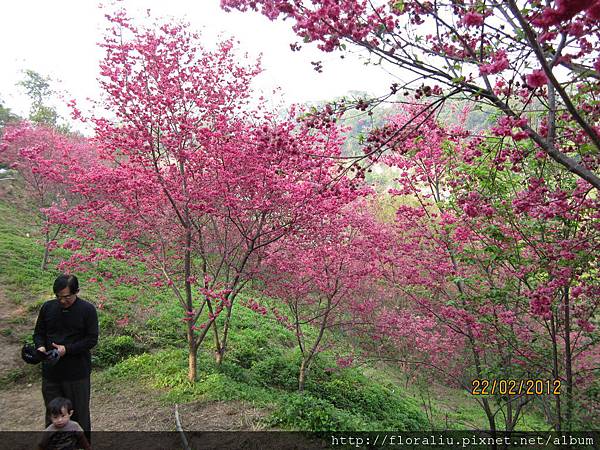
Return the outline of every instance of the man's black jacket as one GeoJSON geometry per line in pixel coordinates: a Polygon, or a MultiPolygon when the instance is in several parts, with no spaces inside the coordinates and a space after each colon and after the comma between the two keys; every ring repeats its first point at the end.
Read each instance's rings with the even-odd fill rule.
{"type": "Polygon", "coordinates": [[[43,377],[51,381],[70,381],[83,379],[89,377],[91,370],[91,355],[90,350],[97,344],[99,331],[97,313],[94,305],[78,297],[69,308],[63,308],[56,299],[45,302],[42,306],[37,320],[33,337],[36,348],[44,346],[47,351],[53,349],[52,343],[64,345],[66,350],[65,355],[53,366],[43,364],[43,377]]]}

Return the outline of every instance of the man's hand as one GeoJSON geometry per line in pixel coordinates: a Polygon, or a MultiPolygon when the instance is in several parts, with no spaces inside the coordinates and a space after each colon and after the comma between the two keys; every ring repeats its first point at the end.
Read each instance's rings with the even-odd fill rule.
{"type": "Polygon", "coordinates": [[[54,343],[51,344],[58,350],[60,358],[61,357],[65,356],[66,350],[65,346],[54,343]]]}
{"type": "Polygon", "coordinates": [[[46,350],[44,346],[40,346],[42,347],[37,348],[37,351],[44,353],[46,353],[46,350]]]}

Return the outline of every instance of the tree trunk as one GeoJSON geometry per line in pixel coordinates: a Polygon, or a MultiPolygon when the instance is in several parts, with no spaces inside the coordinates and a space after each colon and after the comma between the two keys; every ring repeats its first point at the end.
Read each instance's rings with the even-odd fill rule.
{"type": "Polygon", "coordinates": [[[197,348],[194,341],[194,332],[189,323],[187,336],[188,342],[188,378],[190,382],[195,383],[197,376],[197,348]]]}
{"type": "Polygon", "coordinates": [[[226,307],[227,311],[224,323],[221,344],[217,346],[215,354],[217,364],[220,365],[223,359],[227,346],[228,337],[233,308],[236,297],[245,284],[242,280],[242,274],[250,257],[254,251],[256,241],[260,235],[266,217],[265,213],[262,212],[255,236],[250,242],[248,247],[239,265],[235,268],[236,274],[234,279],[229,286],[230,292],[226,297],[230,304],[226,307]]]}
{"type": "MultiPolygon", "coordinates": [[[[223,346],[220,341],[219,336],[218,327],[215,318],[212,322],[211,328],[213,329],[213,333],[215,345],[215,352],[214,350],[215,361],[218,366],[220,366],[222,362],[223,356],[223,346]]],[[[214,311],[212,307],[211,300],[208,298],[206,298],[206,304],[208,308],[210,314],[214,317],[214,311]]]]}
{"type": "MultiPolygon", "coordinates": [[[[552,345],[553,365],[552,372],[554,379],[559,379],[558,349],[557,342],[557,338],[555,317],[553,312],[551,319],[551,333],[552,345]]],[[[561,400],[559,395],[555,396],[555,402],[556,416],[554,420],[554,427],[556,432],[561,432],[562,427],[562,423],[561,400]]]]}
{"type": "Polygon", "coordinates": [[[298,381],[299,391],[303,391],[304,389],[306,377],[313,359],[317,353],[319,345],[323,338],[325,329],[326,329],[328,322],[328,317],[332,310],[332,301],[337,292],[338,287],[336,281],[336,286],[333,293],[331,295],[327,296],[325,312],[319,326],[319,333],[313,345],[306,355],[303,351],[303,357],[300,368],[298,381]]]}
{"type": "Polygon", "coordinates": [[[298,380],[298,390],[303,393],[305,386],[306,375],[307,367],[307,363],[306,358],[303,358],[301,363],[298,380]]]}
{"type": "Polygon", "coordinates": [[[215,358],[215,362],[217,366],[221,366],[226,348],[226,344],[228,332],[228,328],[229,320],[231,316],[231,305],[227,309],[227,314],[223,328],[222,337],[220,341],[217,330],[216,323],[217,322],[213,322],[214,324],[215,349],[214,354],[215,358]]]}
{"type": "Polygon", "coordinates": [[[569,288],[565,287],[564,293],[565,313],[565,322],[564,326],[565,330],[565,365],[567,389],[566,408],[565,421],[566,419],[566,431],[571,431],[572,427],[573,397],[573,386],[572,363],[572,356],[570,336],[571,327],[570,326],[570,307],[569,288]]]}
{"type": "Polygon", "coordinates": [[[214,353],[215,359],[215,363],[220,367],[222,363],[224,354],[224,349],[223,347],[219,347],[214,353]]]}
{"type": "MultiPolygon", "coordinates": [[[[220,345],[217,345],[217,349],[215,353],[216,361],[219,366],[224,358],[224,354],[227,348],[227,344],[231,321],[232,311],[237,294],[240,291],[236,291],[233,289],[238,289],[239,284],[239,278],[236,278],[235,284],[233,286],[232,293],[227,296],[227,298],[229,301],[229,306],[226,307],[227,311],[223,327],[222,339],[220,345]]],[[[246,261],[247,257],[243,260],[246,261]]]]}
{"type": "MultiPolygon", "coordinates": [[[[481,362],[475,343],[475,338],[474,338],[471,326],[467,323],[467,335],[472,353],[476,371],[476,377],[479,379],[485,378],[481,366],[481,362]]],[[[483,396],[482,399],[483,408],[485,412],[490,427],[491,435],[494,440],[493,449],[497,448],[495,441],[496,435],[496,430],[495,417],[491,410],[487,397],[483,396]]],[[[466,294],[465,289],[464,282],[460,280],[455,283],[462,297],[462,306],[466,311],[466,302],[464,298],[466,294]]],[[[446,242],[453,268],[458,272],[458,265],[453,250],[450,245],[446,242]]]]}
{"type": "Polygon", "coordinates": [[[514,427],[513,420],[513,409],[512,402],[514,398],[513,396],[508,396],[507,407],[506,417],[505,424],[505,430],[508,432],[512,431],[514,427]]]}
{"type": "Polygon", "coordinates": [[[187,323],[188,357],[188,378],[191,382],[195,382],[197,377],[197,350],[198,346],[196,342],[192,319],[193,313],[193,301],[191,283],[191,245],[192,231],[189,227],[186,231],[186,246],[184,256],[184,272],[185,280],[187,323]]]}
{"type": "Polygon", "coordinates": [[[46,228],[45,234],[45,238],[44,253],[41,268],[42,271],[46,271],[49,257],[49,247],[50,239],[49,232],[46,228]]]}
{"type": "Polygon", "coordinates": [[[48,263],[49,256],[49,252],[48,243],[47,241],[44,250],[43,261],[42,259],[41,270],[46,272],[48,263]]]}
{"type": "MultiPolygon", "coordinates": [[[[496,436],[496,428],[495,417],[491,410],[488,399],[486,397],[482,397],[483,408],[487,417],[490,428],[491,436],[494,440],[492,447],[494,449],[498,448],[495,442],[496,436]]],[[[474,357],[475,366],[476,370],[476,376],[480,379],[484,378],[483,373],[481,369],[481,362],[475,346],[474,338],[472,336],[470,326],[468,326],[469,341],[471,345],[471,349],[474,357]]]]}

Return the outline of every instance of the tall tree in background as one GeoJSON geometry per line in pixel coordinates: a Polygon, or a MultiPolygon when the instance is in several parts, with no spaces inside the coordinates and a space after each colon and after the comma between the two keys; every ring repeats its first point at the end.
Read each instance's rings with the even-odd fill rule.
{"type": "MultiPolygon", "coordinates": [[[[350,42],[367,50],[373,57],[397,67],[399,76],[410,73],[414,77],[403,86],[391,86],[394,92],[404,88],[412,88],[418,97],[433,96],[438,99],[418,112],[414,120],[418,122],[442,105],[444,98],[464,95],[489,106],[501,113],[510,133],[533,141],[532,151],[540,149],[565,168],[599,189],[600,135],[597,124],[600,113],[596,99],[600,91],[600,3],[594,0],[545,2],[528,0],[500,2],[481,0],[468,0],[461,2],[438,2],[411,0],[385,2],[309,0],[294,1],[278,0],[220,0],[224,9],[259,10],[273,21],[281,16],[293,21],[293,29],[303,40],[319,42],[319,49],[329,52],[346,48],[344,42],[350,42]],[[542,111],[544,119],[540,121],[529,120],[530,111],[542,111]]],[[[385,145],[373,150],[375,154],[385,150],[385,145]]]]}
{"type": "Polygon", "coordinates": [[[65,168],[69,165],[67,159],[78,159],[83,167],[95,158],[95,151],[82,138],[68,134],[68,125],[57,126],[58,115],[54,107],[47,105],[53,93],[49,79],[32,70],[26,70],[24,79],[16,84],[24,89],[31,102],[29,121],[23,120],[0,105],[0,134],[2,138],[0,149],[0,163],[16,171],[20,190],[22,181],[23,193],[15,198],[16,203],[26,210],[35,212],[35,216],[40,219],[44,245],[44,253],[42,257],[41,270],[47,270],[50,253],[60,232],[62,227],[52,225],[45,210],[54,204],[67,202],[73,204],[74,196],[69,193],[65,184],[65,168]]]}
{"type": "Polygon", "coordinates": [[[487,286],[491,294],[487,296],[506,310],[496,318],[498,342],[503,343],[498,350],[506,367],[520,367],[536,377],[561,382],[561,395],[539,398],[548,421],[557,431],[571,430],[583,423],[592,423],[597,419],[598,401],[593,395],[600,370],[600,334],[598,330],[598,309],[600,305],[597,252],[600,248],[600,225],[597,220],[600,204],[590,185],[548,162],[545,153],[526,156],[528,148],[520,146],[505,145],[499,148],[488,141],[475,149],[468,150],[458,177],[453,180],[454,213],[462,227],[465,250],[461,256],[462,261],[477,265],[484,276],[477,284],[487,286]]]}
{"type": "Polygon", "coordinates": [[[51,79],[42,75],[35,71],[28,69],[25,72],[25,78],[17,84],[24,89],[31,102],[29,120],[35,123],[52,127],[56,127],[58,118],[58,114],[54,108],[48,105],[48,101],[54,92],[50,86],[51,79]]]}
{"type": "Polygon", "coordinates": [[[19,117],[15,114],[11,112],[10,108],[5,107],[1,99],[0,100],[0,136],[1,136],[4,128],[8,123],[13,122],[19,120],[19,117]]]}

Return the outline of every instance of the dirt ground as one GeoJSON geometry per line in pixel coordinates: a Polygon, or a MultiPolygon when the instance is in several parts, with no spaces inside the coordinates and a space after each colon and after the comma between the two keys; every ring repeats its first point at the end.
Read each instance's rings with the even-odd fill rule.
{"type": "MultiPolygon", "coordinates": [[[[31,376],[31,372],[40,368],[26,365],[20,358],[21,336],[32,333],[34,319],[22,308],[18,308],[0,292],[0,378],[18,372],[30,373],[27,381],[8,384],[0,387],[0,411],[9,412],[0,415],[0,431],[28,431],[44,429],[44,409],[41,391],[41,380],[31,376]]],[[[92,373],[92,392],[91,405],[92,429],[96,431],[174,431],[176,426],[174,411],[174,405],[166,405],[157,398],[159,394],[131,384],[114,385],[109,389],[98,388],[94,382],[94,373],[92,373]]],[[[262,429],[261,420],[269,413],[244,402],[233,401],[229,402],[196,402],[179,405],[179,415],[183,429],[193,431],[257,430],[262,429]]]]}
{"type": "MultiPolygon", "coordinates": [[[[122,386],[117,395],[109,392],[94,391],[92,379],[91,413],[93,430],[98,431],[175,431],[174,405],[166,406],[146,393],[122,386]]],[[[197,402],[179,405],[179,415],[183,429],[191,431],[215,431],[258,430],[262,428],[261,421],[265,416],[265,412],[242,402],[197,402]]],[[[0,390],[0,410],[13,412],[0,416],[0,431],[21,431],[44,430],[43,402],[39,382],[13,386],[7,390],[0,390]]]]}

